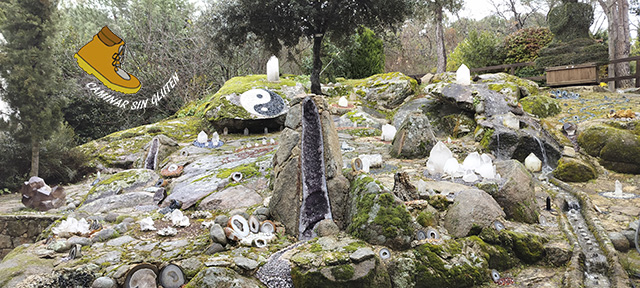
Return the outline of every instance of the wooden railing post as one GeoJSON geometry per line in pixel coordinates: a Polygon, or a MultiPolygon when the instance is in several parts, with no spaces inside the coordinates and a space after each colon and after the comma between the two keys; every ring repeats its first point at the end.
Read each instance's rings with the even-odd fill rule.
{"type": "Polygon", "coordinates": [[[640,59],[637,59],[636,62],[636,73],[635,86],[636,88],[640,87],[640,59]]]}

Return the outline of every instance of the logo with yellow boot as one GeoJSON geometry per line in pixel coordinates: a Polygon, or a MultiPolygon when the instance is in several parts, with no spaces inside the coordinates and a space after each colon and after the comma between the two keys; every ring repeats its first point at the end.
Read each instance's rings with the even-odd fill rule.
{"type": "Polygon", "coordinates": [[[89,74],[94,76],[111,90],[127,94],[133,94],[138,92],[141,87],[140,81],[134,76],[125,71],[121,66],[124,60],[125,50],[125,41],[115,34],[106,26],[94,36],[92,40],[81,48],[74,56],[77,60],[79,67],[89,74]]]}

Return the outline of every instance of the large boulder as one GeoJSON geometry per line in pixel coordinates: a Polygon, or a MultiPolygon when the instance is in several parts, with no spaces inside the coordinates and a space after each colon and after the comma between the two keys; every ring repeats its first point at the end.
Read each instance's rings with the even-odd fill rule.
{"type": "Polygon", "coordinates": [[[554,177],[567,182],[585,182],[597,178],[597,172],[593,165],[587,161],[578,158],[564,157],[558,161],[558,166],[553,172],[554,177]]]}
{"type": "Polygon", "coordinates": [[[304,93],[304,86],[292,77],[281,77],[279,82],[268,82],[265,75],[251,75],[231,78],[214,94],[200,101],[189,104],[176,114],[192,115],[204,117],[220,132],[226,128],[229,133],[242,133],[246,127],[252,133],[263,133],[265,128],[271,131],[278,131],[283,124],[289,108],[288,101],[298,94],[304,93]]]}
{"type": "Polygon", "coordinates": [[[36,176],[29,178],[29,181],[25,182],[21,190],[22,198],[22,202],[26,207],[42,211],[60,207],[66,204],[66,194],[63,188],[56,186],[52,188],[46,184],[42,178],[36,176]]]}
{"type": "Polygon", "coordinates": [[[502,176],[503,182],[497,191],[493,191],[492,196],[503,209],[508,219],[532,224],[538,222],[538,213],[536,208],[535,189],[532,176],[523,164],[516,160],[508,160],[506,161],[500,161],[496,162],[496,172],[502,176]]]}
{"type": "Polygon", "coordinates": [[[200,131],[205,130],[211,130],[207,121],[198,117],[182,117],[184,118],[168,119],[152,124],[137,127],[113,133],[104,137],[84,144],[73,149],[84,154],[88,157],[87,166],[102,168],[116,168],[127,169],[143,167],[143,163],[148,155],[147,151],[150,143],[157,135],[161,145],[159,150],[158,163],[162,162],[165,157],[177,149],[177,142],[190,141],[194,140],[200,131]]]}
{"type": "Polygon", "coordinates": [[[392,287],[389,276],[384,265],[373,249],[364,243],[350,238],[330,236],[318,238],[317,241],[311,241],[292,250],[290,259],[292,280],[295,287],[392,287]]]}
{"type": "Polygon", "coordinates": [[[444,221],[444,226],[451,235],[458,238],[464,237],[468,235],[472,228],[477,227],[481,229],[490,225],[497,220],[505,217],[505,213],[497,202],[487,193],[481,190],[475,189],[467,189],[456,194],[454,202],[447,212],[444,221]]]}
{"type": "Polygon", "coordinates": [[[416,80],[401,73],[397,72],[391,72],[393,73],[377,74],[362,80],[359,84],[355,85],[356,93],[361,96],[369,104],[368,106],[383,110],[392,110],[403,104],[407,97],[416,93],[417,91],[418,85],[416,80]]]}
{"type": "Polygon", "coordinates": [[[636,120],[635,125],[629,125],[627,130],[619,124],[617,128],[612,125],[602,124],[595,124],[585,129],[578,137],[578,142],[581,148],[590,155],[599,158],[601,163],[605,168],[622,173],[627,173],[640,174],[640,129],[640,125],[636,120]]]}
{"type": "Polygon", "coordinates": [[[100,199],[106,198],[117,195],[143,191],[145,188],[153,186],[159,181],[159,176],[154,171],[146,169],[130,169],[112,175],[98,182],[92,187],[87,195],[83,205],[85,205],[100,199]]]}
{"type": "Polygon", "coordinates": [[[371,244],[388,246],[394,249],[409,249],[412,238],[415,233],[412,223],[412,218],[405,205],[384,187],[372,178],[365,175],[360,175],[354,181],[351,186],[350,197],[350,223],[347,230],[350,234],[366,241],[371,244]]]}
{"type": "MultiPolygon", "coordinates": [[[[285,122],[286,127],[281,135],[279,145],[273,159],[273,193],[270,203],[270,211],[274,219],[283,223],[288,234],[298,236],[300,212],[302,201],[302,171],[301,166],[302,106],[304,97],[297,97],[291,100],[291,106],[285,122]]],[[[347,226],[347,211],[349,182],[342,174],[342,156],[336,130],[325,99],[320,96],[311,96],[317,107],[322,130],[324,165],[324,172],[326,179],[326,186],[330,203],[332,218],[339,227],[343,229],[347,226]]]]}
{"type": "Polygon", "coordinates": [[[419,113],[415,113],[408,116],[404,121],[402,125],[395,135],[392,143],[392,147],[390,152],[391,156],[398,158],[423,158],[429,155],[429,153],[437,141],[431,127],[428,117],[419,113]]]}
{"type": "Polygon", "coordinates": [[[539,92],[539,88],[538,84],[530,80],[524,79],[505,73],[496,73],[494,74],[487,74],[479,75],[478,77],[481,83],[491,90],[495,91],[508,96],[512,99],[519,99],[538,94],[539,92]]]}
{"type": "Polygon", "coordinates": [[[395,113],[391,124],[397,129],[400,129],[400,127],[408,116],[417,112],[423,112],[425,106],[430,106],[436,101],[430,97],[422,97],[420,98],[415,98],[412,100],[406,102],[397,109],[395,113]]]}

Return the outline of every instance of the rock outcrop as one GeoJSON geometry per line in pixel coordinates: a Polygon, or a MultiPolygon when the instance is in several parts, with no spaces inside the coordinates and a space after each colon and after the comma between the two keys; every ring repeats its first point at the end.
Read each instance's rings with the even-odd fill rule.
{"type": "Polygon", "coordinates": [[[505,217],[505,214],[496,201],[487,193],[481,190],[475,189],[469,189],[457,193],[453,204],[448,210],[444,220],[444,226],[451,235],[458,238],[464,237],[468,235],[472,228],[481,229],[490,225],[495,221],[505,217]]]}
{"type": "MultiPolygon", "coordinates": [[[[296,97],[291,102],[291,106],[285,122],[286,127],[282,133],[280,143],[273,160],[274,167],[273,172],[273,194],[270,204],[271,213],[275,220],[282,222],[285,226],[288,234],[298,236],[299,232],[299,219],[302,196],[301,159],[302,119],[302,107],[303,97],[296,97]]],[[[343,230],[347,224],[347,210],[349,182],[342,174],[342,157],[336,129],[334,125],[325,100],[319,96],[311,96],[317,107],[320,117],[320,122],[322,129],[324,164],[326,183],[333,220],[343,230]]]]}

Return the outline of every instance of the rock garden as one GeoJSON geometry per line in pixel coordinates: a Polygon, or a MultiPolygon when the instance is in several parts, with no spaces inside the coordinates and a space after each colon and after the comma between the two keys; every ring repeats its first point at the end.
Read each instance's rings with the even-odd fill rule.
{"type": "Polygon", "coordinates": [[[640,209],[640,121],[640,97],[632,91],[609,92],[599,87],[542,88],[533,82],[502,73],[479,75],[470,82],[445,72],[419,81],[397,72],[356,80],[339,79],[322,87],[323,96],[307,94],[309,83],[301,77],[284,75],[279,82],[268,82],[265,74],[233,78],[212,96],[186,106],[174,116],[157,123],[115,133],[75,148],[86,155],[86,167],[92,172],[79,183],[52,188],[38,179],[26,180],[22,195],[0,196],[1,214],[24,217],[54,217],[44,225],[29,225],[31,240],[16,235],[21,217],[1,223],[0,247],[6,252],[0,264],[0,286],[5,287],[427,287],[631,287],[640,278],[640,255],[635,247],[640,209]]]}

